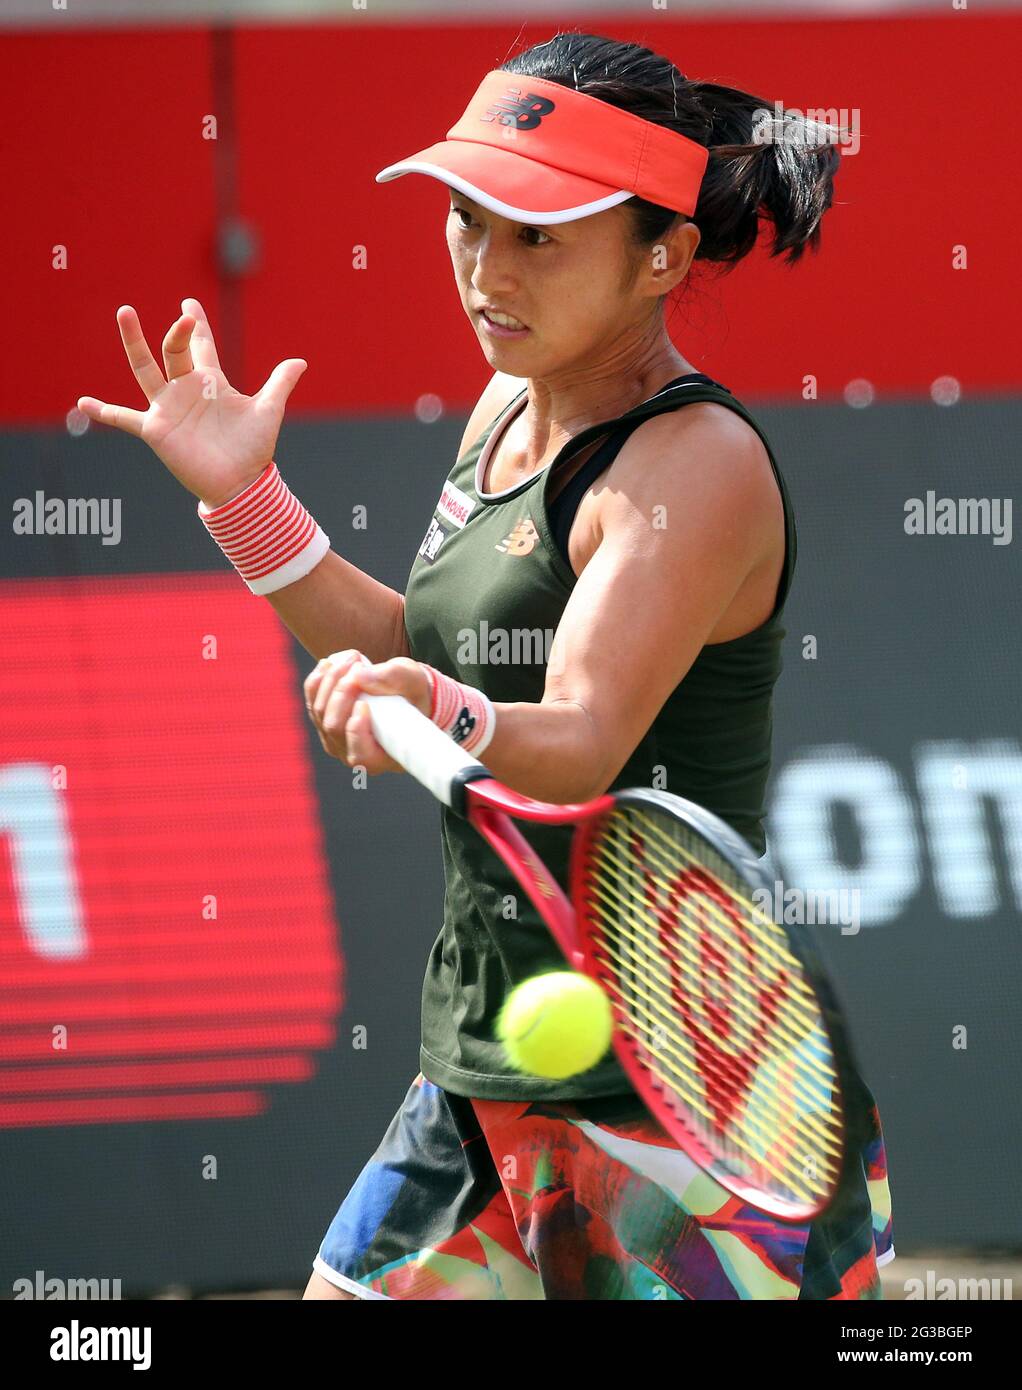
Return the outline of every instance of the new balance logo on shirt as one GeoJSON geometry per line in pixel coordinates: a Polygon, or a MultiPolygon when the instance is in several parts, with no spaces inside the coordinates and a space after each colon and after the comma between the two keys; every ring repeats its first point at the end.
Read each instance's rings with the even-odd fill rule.
{"type": "Polygon", "coordinates": [[[540,538],[533,522],[528,516],[517,521],[510,534],[494,547],[498,552],[516,556],[522,556],[530,554],[539,542],[540,538]]]}

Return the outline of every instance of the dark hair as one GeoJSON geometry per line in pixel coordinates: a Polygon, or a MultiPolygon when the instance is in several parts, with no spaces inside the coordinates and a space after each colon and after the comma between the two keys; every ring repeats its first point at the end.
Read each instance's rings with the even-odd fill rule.
{"type": "Polygon", "coordinates": [[[753,137],[757,113],[774,111],[774,103],[736,88],[686,78],[669,60],[640,45],[577,32],[560,32],[548,41],[516,54],[501,65],[501,71],[563,84],[707,145],[710,155],[692,218],[634,196],[621,206],[631,211],[634,241],[643,248],[660,240],[677,219],[696,222],[702,236],[694,259],[718,263],[727,272],[754,248],[762,216],[773,224],[772,257],[786,253],[789,266],[796,262],[807,247],[818,248],[821,219],[833,201],[833,179],[841,157],[832,142],[836,128],[823,146],[807,139],[808,125],[785,125],[789,138],[801,129],[803,137],[757,141],[753,137]]]}

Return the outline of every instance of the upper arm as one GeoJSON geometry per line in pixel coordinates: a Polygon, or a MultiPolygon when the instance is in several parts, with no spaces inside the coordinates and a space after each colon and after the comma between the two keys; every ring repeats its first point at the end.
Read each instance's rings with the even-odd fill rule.
{"type": "Polygon", "coordinates": [[[600,753],[600,791],[613,781],[753,571],[770,559],[776,545],[779,496],[770,461],[757,435],[730,411],[694,407],[653,417],[632,433],[611,468],[598,496],[599,540],[571,593],[552,644],[543,701],[568,701],[584,706],[600,753]]]}

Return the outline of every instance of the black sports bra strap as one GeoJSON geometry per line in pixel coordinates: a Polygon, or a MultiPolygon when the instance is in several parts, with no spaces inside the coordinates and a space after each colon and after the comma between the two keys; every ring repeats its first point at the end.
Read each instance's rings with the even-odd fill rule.
{"type": "Polygon", "coordinates": [[[555,543],[564,558],[568,560],[568,539],[579,506],[584,495],[595,481],[611,464],[635,426],[635,421],[628,425],[616,427],[596,451],[576,472],[548,506],[548,515],[555,543]]]}
{"type": "MultiPolygon", "coordinates": [[[[554,540],[563,558],[568,562],[568,539],[579,506],[584,495],[596,480],[611,464],[629,436],[642,420],[634,418],[612,429],[607,439],[567,482],[564,487],[548,505],[548,516],[554,540]]],[[[683,382],[700,382],[715,386],[721,385],[702,373],[691,373],[674,379],[643,404],[649,404],[669,389],[683,382]]]]}
{"type": "MultiPolygon", "coordinates": [[[[787,487],[766,437],[745,406],[736,400],[728,388],[701,373],[696,373],[675,380],[619,420],[591,427],[583,431],[565,446],[565,456],[570,457],[595,439],[608,436],[592,456],[547,506],[547,516],[554,541],[569,569],[568,538],[581,498],[597,477],[609,466],[632,431],[647,418],[676,408],[680,401],[668,402],[660,401],[660,397],[683,382],[697,386],[695,400],[714,399],[713,392],[706,394],[706,386],[723,393],[729,400],[719,402],[740,415],[758,434],[767,451],[782,500],[785,531],[785,557],[771,620],[783,605],[790,589],[797,551],[797,533],[793,509],[787,487]]],[[[554,470],[562,462],[560,455],[553,465],[554,470]]]]}

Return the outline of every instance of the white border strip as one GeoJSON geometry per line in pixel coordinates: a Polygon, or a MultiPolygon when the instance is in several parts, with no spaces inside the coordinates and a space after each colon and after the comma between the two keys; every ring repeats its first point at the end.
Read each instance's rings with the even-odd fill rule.
{"type": "Polygon", "coordinates": [[[412,172],[427,175],[457,189],[491,211],[508,219],[533,225],[556,225],[579,219],[615,206],[636,195],[626,190],[619,190],[588,203],[553,212],[543,212],[513,207],[459,176],[452,173],[440,166],[425,161],[407,160],[386,167],[374,177],[377,183],[387,182],[412,172]]]}
{"type": "Polygon", "coordinates": [[[366,1301],[371,1300],[394,1301],[387,1296],[368,1289],[348,1277],[337,1272],[324,1262],[318,1254],[313,1261],[313,1268],[316,1273],[333,1285],[366,1301]]]}

